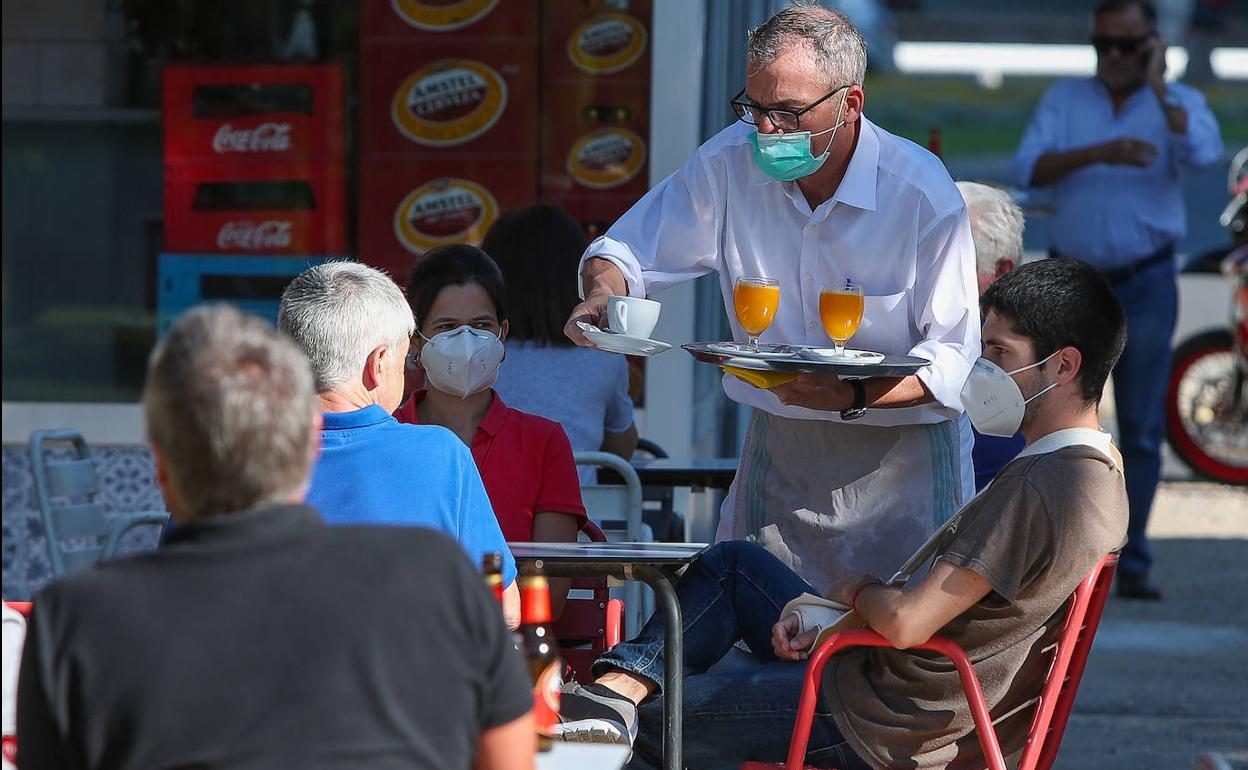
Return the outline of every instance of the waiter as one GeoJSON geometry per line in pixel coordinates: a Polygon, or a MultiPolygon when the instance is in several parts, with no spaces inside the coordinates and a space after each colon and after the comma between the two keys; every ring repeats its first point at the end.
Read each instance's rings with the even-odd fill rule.
{"type": "Polygon", "coordinates": [[[579,344],[588,344],[575,322],[603,324],[608,295],[643,296],[716,270],[737,341],[745,338],[732,309],[733,283],[738,276],[763,276],[779,280],[781,297],[776,317],[761,339],[768,342],[829,346],[818,311],[820,287],[842,287],[848,278],[864,289],[866,310],[852,347],[890,354],[912,354],[932,362],[916,375],[851,382],[829,375],[802,375],[798,380],[766,391],[726,375],[723,385],[730,398],[754,408],[737,475],[723,505],[716,540],[747,538],[757,541],[821,590],[846,574],[891,574],[972,492],[971,431],[960,411],[959,392],[980,350],[973,243],[964,202],[941,162],[930,153],[875,126],[863,116],[866,51],[861,35],[844,16],[812,3],[784,9],[748,35],[746,83],[731,103],[740,119],[701,146],[681,169],[654,188],[588,248],[580,263],[584,301],[574,309],[564,332],[579,344]],[[840,411],[866,407],[866,414],[849,422],[840,411]]]}

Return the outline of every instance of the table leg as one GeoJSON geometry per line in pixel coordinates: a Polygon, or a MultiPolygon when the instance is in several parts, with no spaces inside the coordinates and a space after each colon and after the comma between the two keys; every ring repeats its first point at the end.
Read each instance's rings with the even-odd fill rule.
{"type": "Polygon", "coordinates": [[[664,711],[663,770],[683,770],[682,746],[683,724],[683,629],[681,611],[671,578],[665,571],[649,566],[637,566],[633,568],[635,576],[648,584],[655,592],[658,606],[664,614],[665,624],[664,655],[664,681],[663,685],[664,711]]]}

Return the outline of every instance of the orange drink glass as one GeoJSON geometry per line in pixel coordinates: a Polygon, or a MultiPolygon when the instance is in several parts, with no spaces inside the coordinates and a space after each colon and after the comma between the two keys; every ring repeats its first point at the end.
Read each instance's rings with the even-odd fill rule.
{"type": "Polygon", "coordinates": [[[747,276],[737,278],[734,287],[734,309],[738,322],[749,337],[749,344],[751,352],[759,352],[758,338],[770,325],[777,311],[780,298],[780,289],[778,280],[768,278],[747,276]]]}
{"type": "Polygon", "coordinates": [[[825,330],[835,345],[834,356],[844,356],[844,346],[854,334],[861,322],[864,306],[862,287],[847,282],[843,288],[825,288],[820,292],[819,308],[821,320],[825,330]]]}

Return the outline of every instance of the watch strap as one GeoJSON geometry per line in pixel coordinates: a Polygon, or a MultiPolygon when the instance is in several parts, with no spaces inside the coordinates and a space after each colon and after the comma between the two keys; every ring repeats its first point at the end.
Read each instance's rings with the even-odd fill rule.
{"type": "Polygon", "coordinates": [[[862,380],[858,379],[847,380],[853,389],[854,393],[854,399],[852,407],[841,411],[840,416],[842,420],[847,421],[854,420],[860,418],[866,414],[866,396],[865,387],[862,380]]]}

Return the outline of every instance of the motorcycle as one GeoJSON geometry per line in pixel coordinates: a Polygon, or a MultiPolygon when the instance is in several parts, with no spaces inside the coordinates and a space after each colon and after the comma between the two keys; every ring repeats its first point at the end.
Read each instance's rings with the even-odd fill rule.
{"type": "Polygon", "coordinates": [[[1248,148],[1244,148],[1231,162],[1227,185],[1232,196],[1219,221],[1230,230],[1233,244],[1228,254],[1214,253],[1194,262],[1185,272],[1220,272],[1234,285],[1228,327],[1203,331],[1183,341],[1174,352],[1167,399],[1167,441],[1181,460],[1200,476],[1224,483],[1248,485],[1248,167],[1248,148]]]}

